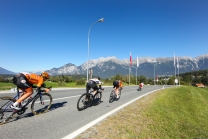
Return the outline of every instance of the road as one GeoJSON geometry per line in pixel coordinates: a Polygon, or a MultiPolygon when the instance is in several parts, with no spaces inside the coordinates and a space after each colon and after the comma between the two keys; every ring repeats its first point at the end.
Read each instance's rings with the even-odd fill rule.
{"type": "MultiPolygon", "coordinates": [[[[104,86],[104,90],[102,100],[103,101],[100,105],[90,107],[82,111],[78,111],[76,106],[79,96],[85,92],[85,88],[79,89],[64,89],[60,90],[54,89],[50,92],[53,98],[53,103],[51,108],[48,112],[38,116],[32,114],[29,107],[26,112],[20,116],[18,115],[11,120],[10,122],[0,126],[0,131],[1,139],[14,139],[12,138],[24,139],[28,138],[33,139],[52,139],[73,138],[84,130],[92,126],[96,123],[105,118],[109,115],[117,111],[124,106],[125,106],[146,94],[151,93],[159,89],[163,89],[163,86],[159,86],[155,85],[156,86],[144,86],[144,89],[141,91],[137,91],[137,86],[125,86],[123,90],[122,89],[122,94],[120,100],[112,103],[108,103],[110,93],[113,88],[104,86]]],[[[14,93],[5,93],[1,91],[0,96],[14,96],[14,93]]]]}

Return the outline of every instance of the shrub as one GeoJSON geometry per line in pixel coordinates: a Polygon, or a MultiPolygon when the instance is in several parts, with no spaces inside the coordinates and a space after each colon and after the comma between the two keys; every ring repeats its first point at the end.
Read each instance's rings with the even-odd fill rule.
{"type": "Polygon", "coordinates": [[[76,83],[76,85],[85,85],[85,80],[81,79],[82,80],[77,80],[76,83]]]}

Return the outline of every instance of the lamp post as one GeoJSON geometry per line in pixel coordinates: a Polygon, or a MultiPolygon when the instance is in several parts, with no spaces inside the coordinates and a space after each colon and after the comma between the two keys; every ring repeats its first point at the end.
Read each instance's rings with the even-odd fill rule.
{"type": "Polygon", "coordinates": [[[152,64],[153,62],[154,70],[154,86],[155,84],[155,64],[158,62],[156,61],[151,61],[152,64]]]}
{"type": "Polygon", "coordinates": [[[90,42],[90,31],[92,27],[95,23],[102,22],[104,21],[104,18],[102,18],[98,20],[91,25],[88,32],[88,51],[87,64],[87,81],[88,81],[89,67],[89,56],[90,42]]]}
{"type": "Polygon", "coordinates": [[[154,86],[155,84],[155,63],[154,65],[154,86]]]}

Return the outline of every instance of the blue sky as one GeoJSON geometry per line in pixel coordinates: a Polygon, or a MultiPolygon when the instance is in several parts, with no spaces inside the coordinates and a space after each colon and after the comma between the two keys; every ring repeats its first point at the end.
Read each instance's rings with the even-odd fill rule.
{"type": "Polygon", "coordinates": [[[90,26],[100,18],[104,18],[104,22],[98,22],[93,25],[90,31],[90,55],[89,59],[96,59],[103,57],[115,56],[119,59],[129,59],[130,51],[134,60],[137,57],[173,57],[174,53],[179,57],[183,56],[196,57],[208,53],[208,0],[115,0],[27,0],[0,0],[0,67],[15,72],[41,70],[49,70],[53,68],[58,68],[68,63],[74,64],[78,66],[87,62],[88,46],[88,34],[90,26]]]}

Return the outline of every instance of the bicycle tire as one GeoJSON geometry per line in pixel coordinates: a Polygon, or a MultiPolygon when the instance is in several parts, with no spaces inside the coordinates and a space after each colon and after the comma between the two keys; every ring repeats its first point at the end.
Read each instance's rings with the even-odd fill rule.
{"type": "Polygon", "coordinates": [[[32,102],[31,106],[31,110],[34,115],[37,115],[42,114],[48,111],[50,108],[52,104],[52,97],[51,95],[47,93],[43,93],[42,96],[42,101],[41,103],[40,97],[39,95],[35,97],[33,101],[32,102]]]}
{"type": "Polygon", "coordinates": [[[93,101],[93,105],[97,105],[101,103],[102,94],[99,90],[95,95],[93,101]]]}
{"type": "Polygon", "coordinates": [[[113,89],[111,93],[110,92],[109,103],[112,103],[114,100],[115,95],[115,91],[113,89]]]}
{"type": "Polygon", "coordinates": [[[92,105],[93,101],[93,97],[92,94],[87,93],[83,93],[85,94],[82,94],[78,100],[77,105],[78,112],[79,111],[81,111],[92,105]],[[88,95],[88,99],[86,101],[86,99],[88,95]]]}
{"type": "Polygon", "coordinates": [[[138,91],[141,91],[142,89],[140,87],[136,90],[138,91]]]}
{"type": "Polygon", "coordinates": [[[14,97],[10,97],[4,96],[6,97],[0,97],[0,125],[2,125],[6,123],[11,119],[13,118],[16,113],[14,113],[14,109],[9,107],[12,105],[15,101],[16,103],[16,99],[12,98],[14,97]]]}

